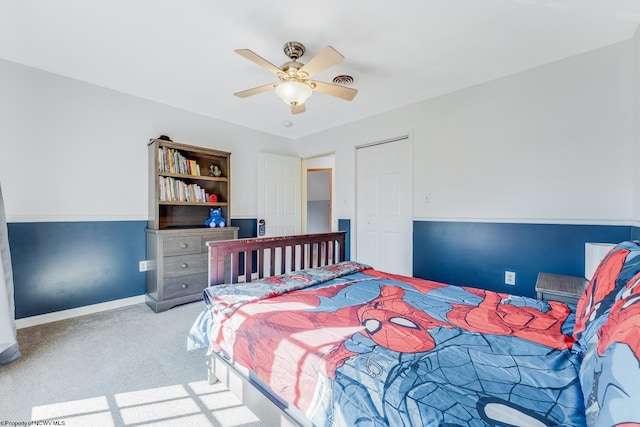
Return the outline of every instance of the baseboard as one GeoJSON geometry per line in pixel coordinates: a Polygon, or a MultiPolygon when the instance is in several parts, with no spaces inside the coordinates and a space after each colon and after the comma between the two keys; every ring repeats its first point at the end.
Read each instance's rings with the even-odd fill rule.
{"type": "Polygon", "coordinates": [[[19,329],[38,325],[66,319],[113,309],[145,302],[145,295],[136,296],[110,301],[71,309],[38,315],[20,319],[16,319],[16,328],[19,329]]]}

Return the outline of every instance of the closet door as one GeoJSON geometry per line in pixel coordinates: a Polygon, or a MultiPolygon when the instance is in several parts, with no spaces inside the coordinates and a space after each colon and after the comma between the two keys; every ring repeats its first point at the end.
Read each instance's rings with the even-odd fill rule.
{"type": "Polygon", "coordinates": [[[411,139],[406,138],[398,140],[357,148],[357,194],[356,257],[358,261],[368,264],[377,269],[387,272],[411,276],[413,272],[412,259],[412,237],[412,188],[413,166],[413,145],[411,139]]]}

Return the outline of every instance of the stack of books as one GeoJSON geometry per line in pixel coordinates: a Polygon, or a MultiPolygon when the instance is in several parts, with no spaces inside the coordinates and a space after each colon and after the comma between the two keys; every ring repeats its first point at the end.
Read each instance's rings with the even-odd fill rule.
{"type": "Polygon", "coordinates": [[[209,202],[209,194],[205,192],[205,189],[196,184],[187,184],[180,180],[175,179],[171,177],[159,177],[160,197],[160,201],[171,202],[209,202]]]}
{"type": "Polygon", "coordinates": [[[200,167],[197,161],[188,159],[178,150],[166,147],[159,147],[158,150],[159,168],[160,172],[181,174],[188,175],[201,176],[200,167]]]}

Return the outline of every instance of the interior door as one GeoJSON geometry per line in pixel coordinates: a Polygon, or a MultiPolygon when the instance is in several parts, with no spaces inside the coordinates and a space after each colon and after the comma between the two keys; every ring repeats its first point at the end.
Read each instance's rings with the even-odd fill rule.
{"type": "Polygon", "coordinates": [[[413,272],[412,259],[413,236],[412,205],[413,145],[410,139],[404,139],[373,145],[357,149],[357,178],[356,199],[357,207],[356,242],[357,260],[387,272],[411,276],[413,272]]]}
{"type": "Polygon", "coordinates": [[[259,153],[258,158],[257,181],[257,209],[258,221],[264,220],[264,237],[270,237],[300,234],[301,230],[301,159],[296,157],[259,153]]]}

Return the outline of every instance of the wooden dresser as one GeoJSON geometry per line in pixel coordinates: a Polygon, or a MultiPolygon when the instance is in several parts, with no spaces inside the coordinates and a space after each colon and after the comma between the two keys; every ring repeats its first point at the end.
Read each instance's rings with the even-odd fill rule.
{"type": "Polygon", "coordinates": [[[237,239],[238,227],[226,227],[224,228],[203,228],[176,230],[157,230],[147,229],[147,258],[152,261],[154,268],[147,272],[147,284],[146,303],[156,312],[164,311],[174,306],[202,299],[202,293],[208,283],[208,254],[207,241],[213,241],[237,239]]]}

